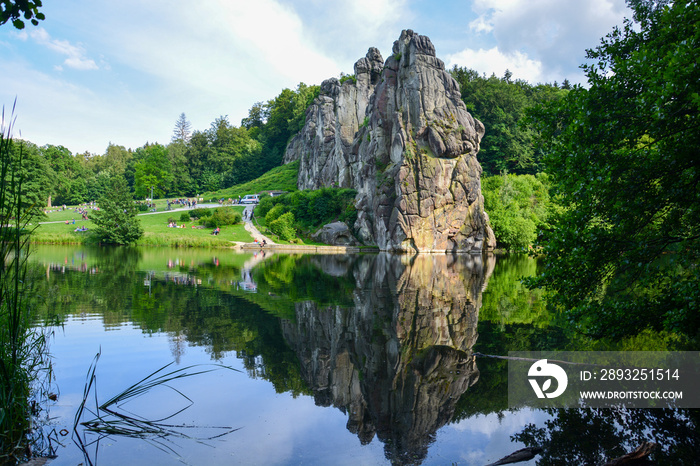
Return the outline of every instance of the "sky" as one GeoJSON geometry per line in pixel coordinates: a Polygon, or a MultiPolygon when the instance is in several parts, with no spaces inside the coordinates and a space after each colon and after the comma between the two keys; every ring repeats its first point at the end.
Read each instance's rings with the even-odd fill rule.
{"type": "Polygon", "coordinates": [[[632,13],[621,0],[201,0],[63,0],[43,2],[46,19],[19,32],[10,23],[0,26],[0,100],[7,123],[14,107],[13,135],[40,145],[63,145],[74,153],[104,154],[109,143],[135,149],[149,142],[170,143],[177,118],[184,112],[194,130],[206,130],[217,117],[225,116],[237,127],[255,103],[271,100],[285,88],[295,89],[299,83],[318,84],[328,78],[353,73],[353,64],[372,47],[377,47],[385,59],[404,28],[429,37],[448,70],[456,65],[501,77],[508,68],[515,78],[535,84],[568,81],[586,84],[579,66],[585,62],[585,50],[599,45],[600,39],[632,13]]]}

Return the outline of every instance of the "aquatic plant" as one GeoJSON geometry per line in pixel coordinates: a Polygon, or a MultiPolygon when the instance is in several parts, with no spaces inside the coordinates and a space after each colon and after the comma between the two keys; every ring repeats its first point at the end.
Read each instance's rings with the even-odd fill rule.
{"type": "Polygon", "coordinates": [[[24,179],[22,172],[23,157],[21,147],[18,151],[14,150],[12,136],[13,117],[5,127],[5,115],[3,107],[0,128],[0,463],[13,463],[32,455],[31,421],[46,401],[47,391],[42,389],[50,379],[51,370],[46,335],[41,329],[32,326],[25,277],[31,230],[30,224],[35,206],[25,204],[22,193],[24,179]]]}
{"type": "Polygon", "coordinates": [[[82,400],[75,415],[73,429],[73,440],[81,450],[88,465],[94,464],[91,458],[96,458],[101,440],[109,436],[119,436],[142,439],[157,448],[179,459],[180,456],[171,444],[171,439],[185,439],[203,442],[222,437],[239,429],[223,426],[200,426],[185,424],[176,424],[168,422],[192,406],[194,401],[172,385],[179,380],[221,369],[241,372],[231,367],[217,364],[201,365],[193,365],[171,370],[172,362],[158,369],[104,402],[99,403],[97,397],[97,385],[96,367],[102,352],[98,351],[88,371],[82,400]],[[134,413],[123,408],[126,404],[136,398],[147,394],[156,388],[167,388],[185,401],[184,406],[165,416],[152,419],[134,413]],[[211,431],[211,435],[202,436],[193,434],[195,428],[198,432],[204,429],[211,431]],[[86,406],[92,392],[94,396],[94,407],[86,406]],[[90,448],[95,448],[91,456],[90,448]]]}

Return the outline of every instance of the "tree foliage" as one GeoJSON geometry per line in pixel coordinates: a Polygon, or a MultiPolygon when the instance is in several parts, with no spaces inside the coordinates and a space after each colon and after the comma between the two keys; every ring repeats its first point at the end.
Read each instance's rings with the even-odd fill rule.
{"type": "Polygon", "coordinates": [[[137,161],[134,165],[134,186],[135,196],[140,197],[150,197],[150,193],[153,193],[154,198],[162,198],[168,191],[173,180],[172,169],[166,148],[159,144],[155,144],[146,146],[137,150],[134,157],[137,161]]]}
{"type": "Polygon", "coordinates": [[[184,112],[180,114],[180,115],[175,125],[173,132],[172,142],[180,141],[184,142],[188,142],[191,136],[192,132],[192,127],[191,123],[187,119],[184,112]]]}
{"type": "Polygon", "coordinates": [[[534,174],[540,171],[540,164],[541,153],[536,150],[534,143],[534,130],[523,123],[527,109],[540,103],[561,98],[566,92],[552,85],[533,85],[521,80],[512,81],[512,74],[508,70],[502,78],[481,76],[474,70],[455,66],[451,71],[452,76],[459,82],[462,98],[470,113],[484,124],[486,132],[482,140],[478,157],[486,175],[497,175],[504,171],[516,174],[534,174]]]}
{"type": "Polygon", "coordinates": [[[634,18],[607,35],[596,49],[587,52],[594,63],[584,67],[591,88],[576,87],[564,98],[532,113],[532,117],[542,135],[547,153],[545,163],[566,208],[556,219],[553,230],[540,241],[547,266],[533,284],[554,291],[555,303],[570,312],[570,316],[594,334],[616,335],[635,332],[646,327],[678,331],[697,339],[700,328],[700,270],[697,265],[700,258],[700,65],[700,4],[692,1],[661,2],[633,1],[634,18]]]}
{"type": "Polygon", "coordinates": [[[319,94],[319,86],[308,86],[301,82],[295,90],[285,89],[275,98],[264,104],[256,103],[251,109],[248,117],[242,120],[242,125],[252,131],[252,135],[263,145],[260,163],[261,174],[281,164],[288,141],[304,126],[307,108],[319,94]]]}
{"type": "Polygon", "coordinates": [[[297,191],[279,196],[262,198],[255,211],[257,217],[264,217],[266,223],[277,235],[281,234],[273,229],[273,224],[284,216],[282,221],[276,224],[275,228],[280,231],[284,229],[283,235],[292,238],[297,235],[292,236],[289,228],[304,233],[312,233],[325,224],[338,220],[343,221],[350,225],[354,224],[357,214],[354,204],[356,192],[351,189],[322,188],[318,190],[311,190],[297,191]],[[285,216],[288,212],[293,215],[285,216]]]}
{"type": "Polygon", "coordinates": [[[33,143],[20,140],[12,140],[12,143],[7,150],[12,160],[15,175],[18,179],[22,179],[19,195],[22,210],[30,212],[32,216],[43,216],[43,210],[47,203],[51,184],[50,169],[39,148],[33,143]]]}
{"type": "Polygon", "coordinates": [[[45,20],[45,15],[38,10],[42,5],[42,0],[0,0],[0,25],[4,25],[7,21],[11,21],[14,27],[21,30],[25,27],[24,20],[29,20],[34,26],[38,25],[38,20],[45,20]]]}
{"type": "Polygon", "coordinates": [[[50,168],[50,177],[51,181],[49,190],[52,200],[52,205],[76,205],[84,202],[88,200],[88,184],[86,179],[87,171],[77,158],[73,156],[67,148],[60,146],[46,145],[40,149],[46,162],[50,168]]]}
{"type": "Polygon", "coordinates": [[[512,250],[522,250],[535,243],[538,229],[545,228],[547,219],[555,206],[550,199],[549,192],[549,178],[544,172],[537,175],[517,175],[505,174],[482,179],[482,190],[485,201],[485,210],[489,216],[499,247],[512,250]]]}
{"type": "Polygon", "coordinates": [[[125,179],[122,177],[116,176],[111,178],[110,189],[98,202],[100,210],[91,215],[91,219],[95,225],[94,236],[101,243],[125,245],[136,242],[144,233],[139,221],[136,217],[137,211],[125,179]]]}

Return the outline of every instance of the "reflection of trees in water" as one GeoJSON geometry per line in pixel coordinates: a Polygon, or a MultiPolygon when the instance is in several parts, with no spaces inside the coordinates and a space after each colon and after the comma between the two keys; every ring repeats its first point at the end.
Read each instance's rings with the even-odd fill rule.
{"type": "Polygon", "coordinates": [[[596,409],[586,408],[584,409],[551,409],[545,410],[553,417],[542,426],[529,425],[513,437],[529,446],[541,446],[543,450],[537,466],[599,465],[612,458],[617,458],[631,451],[645,441],[652,441],[658,445],[652,454],[650,463],[629,463],[634,464],[683,465],[697,465],[700,457],[700,409],[596,409]]]}
{"type": "Polygon", "coordinates": [[[101,273],[92,275],[70,270],[65,273],[46,275],[46,265],[34,264],[29,271],[35,297],[44,301],[49,313],[36,317],[45,321],[51,317],[61,322],[70,316],[80,316],[84,314],[99,314],[106,326],[120,326],[128,321],[146,333],[166,333],[172,338],[171,349],[175,359],[181,357],[189,346],[202,346],[216,360],[233,351],[243,363],[249,376],[269,380],[278,392],[290,392],[295,395],[308,392],[300,377],[297,358],[284,341],[277,316],[264,311],[250,299],[251,295],[236,289],[241,270],[235,267],[218,265],[210,259],[199,261],[193,265],[180,264],[191,271],[184,274],[154,275],[138,270],[139,256],[124,252],[128,248],[118,248],[115,256],[107,249],[103,255],[93,254],[87,258],[90,265],[99,268],[101,273]],[[202,286],[191,286],[199,280],[203,282],[202,286]],[[186,280],[170,280],[179,276],[186,280]]]}
{"type": "Polygon", "coordinates": [[[451,420],[458,398],[478,379],[479,374],[471,349],[477,338],[478,315],[484,283],[484,267],[479,256],[420,255],[413,258],[381,254],[377,256],[362,256],[349,261],[347,257],[319,256],[314,259],[322,271],[329,270],[329,275],[354,277],[353,305],[349,306],[331,305],[321,306],[315,301],[300,302],[295,305],[295,321],[283,321],[284,335],[299,356],[303,376],[313,390],[317,404],[337,407],[348,414],[348,429],[357,435],[364,444],[370,442],[375,435],[385,444],[385,454],[392,462],[404,464],[420,463],[424,459],[438,429],[451,420]]]}

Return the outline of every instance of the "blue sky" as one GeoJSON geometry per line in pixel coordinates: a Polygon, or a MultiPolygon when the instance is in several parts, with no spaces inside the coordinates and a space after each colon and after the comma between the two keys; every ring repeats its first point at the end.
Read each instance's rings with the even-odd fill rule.
{"type": "Polygon", "coordinates": [[[196,0],[62,0],[44,2],[45,21],[17,32],[9,23],[0,27],[0,102],[7,114],[17,98],[15,135],[39,144],[63,145],[75,153],[103,154],[110,142],[134,149],[148,142],[169,143],[177,117],[184,112],[195,130],[206,130],[214,119],[225,114],[236,127],[255,102],[273,99],[283,88],[295,88],[299,82],[318,84],[327,78],[353,72],[353,64],[374,45],[386,59],[402,29],[411,29],[430,38],[448,69],[455,65],[470,67],[484,74],[502,76],[507,67],[518,78],[534,83],[560,81],[584,82],[578,66],[585,61],[585,49],[596,46],[604,35],[631,15],[623,0],[196,0]]]}

